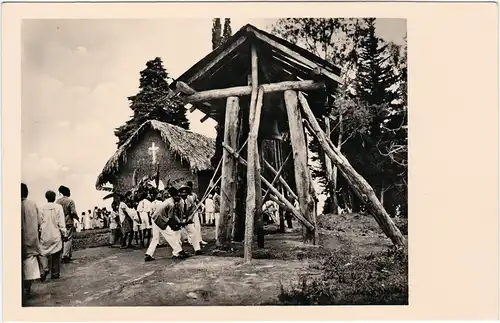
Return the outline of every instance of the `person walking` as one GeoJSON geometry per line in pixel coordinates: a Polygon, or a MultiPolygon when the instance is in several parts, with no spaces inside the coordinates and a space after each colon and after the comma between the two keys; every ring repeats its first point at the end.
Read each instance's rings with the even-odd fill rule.
{"type": "Polygon", "coordinates": [[[60,271],[61,253],[63,246],[63,240],[66,236],[66,228],[64,212],[62,206],[59,204],[55,203],[56,195],[55,191],[47,191],[45,195],[47,203],[40,207],[41,220],[40,233],[40,253],[42,257],[40,257],[41,266],[43,269],[41,275],[41,281],[44,281],[49,273],[51,274],[51,279],[58,279],[60,276],[60,271]]]}
{"type": "Polygon", "coordinates": [[[41,220],[38,208],[34,202],[28,199],[29,190],[26,184],[21,183],[21,222],[22,244],[21,252],[22,254],[22,273],[23,303],[25,298],[30,295],[33,281],[40,278],[40,270],[38,261],[39,251],[39,228],[41,220]]]}
{"type": "Polygon", "coordinates": [[[66,232],[66,240],[63,244],[62,262],[66,263],[72,260],[72,249],[73,235],[75,231],[74,225],[73,223],[74,219],[78,220],[78,216],[76,210],[74,201],[70,198],[71,192],[69,188],[65,186],[61,185],[58,190],[62,197],[57,200],[56,203],[61,205],[63,209],[65,218],[66,232]]]}

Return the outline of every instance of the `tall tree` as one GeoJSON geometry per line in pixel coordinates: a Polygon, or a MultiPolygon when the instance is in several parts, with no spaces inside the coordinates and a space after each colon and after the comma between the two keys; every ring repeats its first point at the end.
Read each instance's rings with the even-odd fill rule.
{"type": "MultiPolygon", "coordinates": [[[[225,18],[224,23],[224,28],[222,32],[220,18],[213,18],[212,35],[212,50],[214,50],[218,47],[225,43],[232,34],[231,28],[230,24],[231,24],[230,18],[225,18]]],[[[211,162],[214,167],[216,167],[222,157],[223,151],[222,144],[224,133],[224,115],[220,115],[221,120],[217,120],[216,131],[216,150],[214,154],[211,159],[211,162]]]]}
{"type": "Polygon", "coordinates": [[[117,145],[120,146],[145,122],[149,120],[156,120],[176,125],[189,130],[189,122],[186,116],[186,110],[182,103],[176,99],[168,100],[165,99],[169,92],[169,82],[171,79],[163,65],[161,58],[157,57],[151,60],[146,63],[146,68],[140,72],[139,91],[137,95],[128,97],[133,115],[125,124],[115,129],[115,135],[118,139],[117,145]]]}
{"type": "Polygon", "coordinates": [[[228,38],[232,36],[231,21],[231,19],[229,18],[225,18],[224,22],[224,26],[222,36],[222,40],[221,44],[225,43],[228,39],[228,38]]]}
{"type": "Polygon", "coordinates": [[[221,45],[222,41],[222,32],[220,18],[214,18],[213,20],[212,33],[212,50],[214,50],[221,45]]]}
{"type": "MultiPolygon", "coordinates": [[[[330,138],[345,154],[360,173],[374,186],[380,191],[386,183],[395,180],[391,177],[393,168],[386,169],[388,158],[380,154],[376,144],[381,139],[383,126],[392,112],[391,102],[399,96],[391,87],[398,83],[395,77],[393,61],[387,53],[396,51],[394,44],[387,44],[375,35],[375,19],[281,19],[275,24],[273,32],[307,49],[317,55],[341,67],[344,84],[333,105],[325,107],[332,128],[330,138]]],[[[339,194],[341,198],[342,206],[352,208],[353,204],[360,204],[352,195],[346,181],[338,178],[335,165],[333,169],[333,178],[328,179],[325,167],[325,156],[321,153],[315,158],[321,167],[312,170],[314,177],[327,186],[328,198],[334,203],[329,203],[327,211],[336,212],[339,194]]],[[[320,152],[319,146],[316,140],[312,140],[309,147],[312,152],[320,152]]],[[[324,116],[318,116],[318,121],[324,127],[324,116]]]]}

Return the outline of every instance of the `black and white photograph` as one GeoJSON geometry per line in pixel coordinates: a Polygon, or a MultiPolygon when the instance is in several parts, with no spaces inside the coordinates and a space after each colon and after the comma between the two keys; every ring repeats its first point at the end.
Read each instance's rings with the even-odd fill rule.
{"type": "Polygon", "coordinates": [[[407,21],[404,17],[308,18],[179,18],[163,19],[23,19],[21,27],[21,203],[22,307],[204,306],[408,305],[408,142],[407,21]]]}

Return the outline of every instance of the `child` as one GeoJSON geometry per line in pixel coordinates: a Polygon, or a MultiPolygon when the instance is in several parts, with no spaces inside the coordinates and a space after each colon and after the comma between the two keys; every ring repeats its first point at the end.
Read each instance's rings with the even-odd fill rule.
{"type": "Polygon", "coordinates": [[[109,224],[110,230],[110,245],[108,246],[112,247],[118,241],[121,236],[121,232],[119,228],[119,217],[117,213],[117,206],[118,205],[114,204],[112,206],[112,210],[110,216],[110,226],[109,224]]]}

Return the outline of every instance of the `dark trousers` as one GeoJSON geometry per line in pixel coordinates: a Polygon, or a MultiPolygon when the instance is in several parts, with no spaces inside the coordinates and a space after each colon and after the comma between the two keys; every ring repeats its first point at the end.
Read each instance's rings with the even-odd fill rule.
{"type": "Polygon", "coordinates": [[[111,229],[110,232],[110,245],[114,245],[115,244],[119,241],[120,241],[121,235],[121,230],[117,228],[118,229],[111,229]]]}
{"type": "Polygon", "coordinates": [[[50,272],[52,278],[57,278],[60,276],[60,272],[61,254],[62,250],[47,256],[41,256],[39,257],[39,261],[41,269],[41,274],[46,273],[48,274],[50,272]]]}

